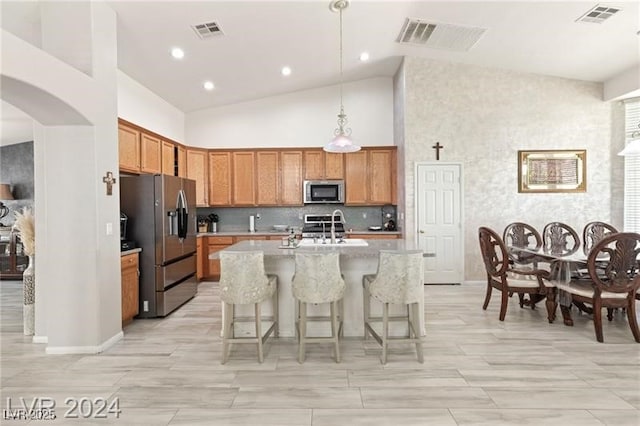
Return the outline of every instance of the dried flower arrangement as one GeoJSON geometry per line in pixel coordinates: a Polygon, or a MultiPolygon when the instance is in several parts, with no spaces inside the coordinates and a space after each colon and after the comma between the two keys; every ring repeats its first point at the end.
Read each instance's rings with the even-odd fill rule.
{"type": "Polygon", "coordinates": [[[24,248],[24,252],[27,256],[31,256],[35,254],[35,228],[34,217],[30,209],[24,206],[22,213],[18,212],[15,212],[15,218],[14,229],[18,231],[21,240],[24,248]]]}

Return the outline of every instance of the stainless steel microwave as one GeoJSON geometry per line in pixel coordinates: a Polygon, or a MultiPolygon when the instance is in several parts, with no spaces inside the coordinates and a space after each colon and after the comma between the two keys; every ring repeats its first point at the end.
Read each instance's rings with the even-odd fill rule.
{"type": "Polygon", "coordinates": [[[303,190],[305,204],[319,203],[330,204],[328,203],[339,204],[344,203],[344,180],[305,180],[303,190]]]}

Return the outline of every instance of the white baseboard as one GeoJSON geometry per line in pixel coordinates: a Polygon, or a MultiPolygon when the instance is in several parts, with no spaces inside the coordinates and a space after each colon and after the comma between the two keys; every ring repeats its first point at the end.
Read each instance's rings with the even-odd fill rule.
{"type": "Polygon", "coordinates": [[[48,343],[48,336],[40,336],[34,335],[32,339],[32,343],[40,344],[44,344],[48,343]]]}
{"type": "Polygon", "coordinates": [[[100,353],[106,350],[112,346],[117,342],[123,338],[123,332],[121,331],[115,335],[108,339],[100,345],[94,346],[69,346],[47,347],[45,351],[48,354],[95,354],[100,353]]]}

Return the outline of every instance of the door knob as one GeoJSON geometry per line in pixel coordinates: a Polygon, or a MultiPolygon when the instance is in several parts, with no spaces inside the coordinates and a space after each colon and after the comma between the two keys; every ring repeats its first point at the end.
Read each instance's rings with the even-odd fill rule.
{"type": "Polygon", "coordinates": [[[423,230],[419,230],[419,233],[424,234],[425,232],[423,230]]]}

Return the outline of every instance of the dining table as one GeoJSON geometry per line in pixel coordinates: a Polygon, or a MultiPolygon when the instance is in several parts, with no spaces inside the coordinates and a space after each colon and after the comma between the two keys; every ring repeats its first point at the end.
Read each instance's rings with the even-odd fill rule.
{"type": "MultiPolygon", "coordinates": [[[[586,271],[587,257],[582,251],[574,251],[570,253],[556,252],[551,252],[543,247],[537,250],[526,247],[510,246],[506,246],[509,252],[515,254],[526,254],[531,259],[532,263],[549,263],[549,281],[568,283],[575,277],[582,277],[588,280],[588,272],[586,271]]],[[[555,307],[559,303],[563,319],[563,323],[568,326],[573,326],[573,321],[570,308],[574,304],[581,312],[591,313],[592,309],[579,302],[573,302],[571,294],[564,291],[559,290],[554,286],[552,291],[547,294],[547,299],[551,298],[555,307]]]]}

